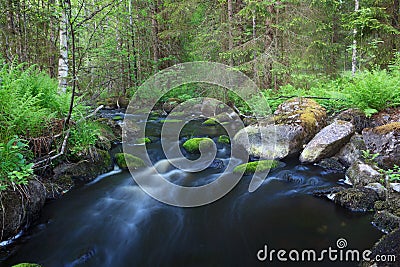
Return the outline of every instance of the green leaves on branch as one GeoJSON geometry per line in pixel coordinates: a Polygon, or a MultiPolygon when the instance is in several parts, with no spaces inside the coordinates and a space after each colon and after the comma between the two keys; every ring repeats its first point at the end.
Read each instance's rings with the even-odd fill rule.
{"type": "Polygon", "coordinates": [[[20,139],[16,136],[10,140],[6,143],[0,143],[0,156],[1,160],[0,165],[0,191],[7,189],[11,185],[15,186],[16,185],[27,184],[29,176],[33,175],[33,163],[28,163],[26,159],[26,154],[28,154],[28,146],[25,141],[20,139]]]}

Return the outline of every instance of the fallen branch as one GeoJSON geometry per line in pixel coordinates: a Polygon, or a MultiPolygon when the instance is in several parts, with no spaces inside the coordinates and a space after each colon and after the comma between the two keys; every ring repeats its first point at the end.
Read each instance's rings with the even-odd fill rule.
{"type": "MultiPolygon", "coordinates": [[[[57,158],[63,155],[64,155],[66,147],[67,147],[67,143],[70,133],[70,129],[69,129],[65,132],[65,136],[62,144],[61,149],[59,153],[55,155],[40,161],[35,163],[33,167],[33,169],[37,169],[39,167],[44,163],[48,163],[57,158]]],[[[100,110],[105,106],[102,105],[97,108],[90,114],[83,118],[82,118],[76,122],[78,123],[81,122],[93,116],[100,110]]]]}
{"type": "Polygon", "coordinates": [[[33,167],[33,169],[35,169],[39,167],[42,163],[49,162],[63,155],[64,155],[67,144],[67,141],[70,133],[70,129],[68,129],[64,138],[60,152],[58,154],[40,161],[35,163],[33,167]]]}

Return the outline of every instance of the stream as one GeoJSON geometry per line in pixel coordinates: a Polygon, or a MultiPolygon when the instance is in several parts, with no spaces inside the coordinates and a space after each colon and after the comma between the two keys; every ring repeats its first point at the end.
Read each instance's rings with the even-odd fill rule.
{"type": "MultiPolygon", "coordinates": [[[[271,249],[315,249],[319,251],[331,247],[336,248],[336,241],[340,238],[346,239],[348,244],[347,248],[363,250],[370,249],[383,234],[370,224],[372,213],[354,213],[337,206],[332,201],[316,198],[311,194],[315,190],[337,186],[338,181],[345,175],[330,172],[314,165],[301,165],[297,158],[289,158],[284,160],[285,165],[270,172],[267,178],[255,192],[249,193],[248,189],[251,176],[244,176],[233,190],[216,202],[196,208],[178,208],[164,204],[150,197],[138,187],[128,171],[116,169],[110,173],[99,177],[91,183],[77,187],[58,200],[46,204],[36,225],[32,227],[8,248],[8,256],[0,260],[1,267],[23,262],[32,262],[40,264],[44,267],[79,266],[215,266],[299,266],[292,262],[281,263],[275,258],[273,262],[262,262],[257,259],[257,252],[266,245],[271,249]]],[[[209,168],[198,173],[186,173],[171,167],[164,175],[169,179],[191,181],[192,185],[205,184],[214,179],[224,168],[209,168]]],[[[162,124],[159,119],[148,123],[146,134],[154,139],[147,147],[151,161],[156,164],[163,164],[164,156],[159,139],[162,124]]],[[[201,121],[192,121],[183,130],[181,134],[183,138],[191,136],[208,136],[215,139],[220,135],[225,133],[223,128],[201,126],[201,121]]],[[[230,146],[218,144],[217,158],[223,160],[225,167],[230,159],[230,146]]],[[[357,266],[357,262],[333,262],[325,261],[322,266],[357,266]]],[[[112,153],[121,151],[122,147],[116,147],[112,153]]],[[[314,266],[309,263],[303,263],[302,266],[314,266]]]]}

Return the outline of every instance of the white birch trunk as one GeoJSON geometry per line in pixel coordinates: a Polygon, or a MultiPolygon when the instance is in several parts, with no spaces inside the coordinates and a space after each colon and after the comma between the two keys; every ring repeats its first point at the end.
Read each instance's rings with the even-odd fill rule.
{"type": "Polygon", "coordinates": [[[68,64],[68,21],[66,13],[66,12],[65,8],[62,12],[60,23],[59,39],[60,41],[60,54],[58,66],[59,93],[65,93],[66,91],[68,82],[67,81],[69,67],[68,64]]]}
{"type": "MultiPolygon", "coordinates": [[[[354,38],[353,41],[352,58],[352,75],[354,76],[356,72],[357,68],[357,39],[356,41],[357,30],[355,27],[353,30],[353,34],[354,38]]],[[[359,9],[359,0],[355,0],[355,11],[356,13],[359,9]]]]}

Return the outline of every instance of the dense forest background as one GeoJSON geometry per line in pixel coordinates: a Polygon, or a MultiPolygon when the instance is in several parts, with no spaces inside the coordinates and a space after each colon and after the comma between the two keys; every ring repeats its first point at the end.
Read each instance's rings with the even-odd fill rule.
{"type": "Polygon", "coordinates": [[[196,61],[214,61],[231,65],[247,74],[262,88],[277,90],[288,84],[303,88],[312,87],[315,81],[337,77],[345,71],[384,69],[393,63],[400,45],[399,32],[399,0],[281,0],[256,1],[252,0],[101,0],[5,0],[0,2],[0,21],[1,25],[0,52],[5,62],[34,64],[54,78],[58,78],[63,91],[67,85],[76,87],[76,94],[85,94],[94,100],[105,95],[129,95],[144,81],[159,70],[181,62],[196,61]]]}

